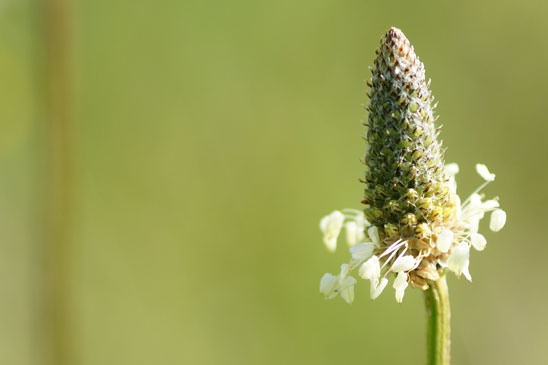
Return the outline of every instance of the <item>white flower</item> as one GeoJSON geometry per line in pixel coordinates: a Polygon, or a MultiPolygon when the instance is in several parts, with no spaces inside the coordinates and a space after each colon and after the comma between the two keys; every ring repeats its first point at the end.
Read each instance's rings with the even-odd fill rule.
{"type": "Polygon", "coordinates": [[[371,299],[376,299],[382,292],[386,286],[388,282],[388,278],[383,278],[379,281],[378,277],[377,279],[371,280],[370,291],[370,295],[371,299]]]}
{"type": "Polygon", "coordinates": [[[455,273],[459,277],[462,273],[470,282],[472,279],[468,270],[469,262],[469,251],[470,249],[467,243],[463,242],[460,242],[453,248],[450,254],[447,262],[449,269],[455,273]]]}
{"type": "Polygon", "coordinates": [[[482,234],[476,233],[472,233],[470,236],[470,241],[472,246],[478,251],[483,251],[487,243],[487,242],[485,238],[482,234]]]}
{"type": "Polygon", "coordinates": [[[436,245],[439,251],[444,252],[444,253],[448,252],[451,247],[453,241],[454,235],[452,231],[446,229],[441,232],[438,236],[436,241],[436,245]]]}
{"type": "Polygon", "coordinates": [[[364,221],[357,219],[354,221],[350,221],[345,224],[346,231],[346,235],[348,246],[351,247],[355,245],[359,242],[363,240],[364,236],[364,221]]]}
{"type": "Polygon", "coordinates": [[[506,212],[500,209],[495,209],[491,214],[490,222],[489,227],[491,231],[497,232],[501,230],[504,226],[506,221],[506,212]]]}
{"type": "Polygon", "coordinates": [[[415,258],[411,255],[405,255],[407,256],[402,256],[397,258],[394,262],[391,268],[391,271],[395,272],[399,272],[406,271],[410,270],[415,266],[416,262],[415,258]]]}
{"type": "Polygon", "coordinates": [[[395,289],[395,293],[396,301],[399,303],[401,303],[403,299],[405,291],[408,285],[407,280],[408,276],[405,272],[401,271],[402,272],[399,272],[396,278],[393,283],[393,288],[395,289]]]}
{"type": "Polygon", "coordinates": [[[459,167],[457,163],[451,163],[445,165],[445,173],[449,176],[455,176],[459,171],[459,167]]]}
{"type": "Polygon", "coordinates": [[[489,172],[489,171],[486,165],[482,164],[476,164],[476,170],[479,175],[486,181],[490,182],[495,180],[495,174],[489,172]]]}
{"type": "Polygon", "coordinates": [[[329,273],[325,273],[322,277],[320,283],[320,293],[321,293],[326,296],[326,298],[330,299],[336,296],[337,294],[335,291],[336,288],[338,283],[338,277],[333,275],[329,273]]]}
{"type": "Polygon", "coordinates": [[[335,276],[329,273],[324,274],[321,279],[320,284],[320,291],[327,299],[331,299],[337,296],[338,293],[340,293],[342,298],[348,303],[351,303],[354,299],[354,286],[357,280],[353,277],[348,275],[350,268],[348,264],[342,264],[341,267],[341,271],[339,275],[335,276]]]}
{"type": "Polygon", "coordinates": [[[371,243],[363,243],[354,246],[350,248],[350,252],[354,260],[361,261],[365,260],[371,257],[372,254],[375,246],[371,243]]]}
{"type": "Polygon", "coordinates": [[[353,302],[354,298],[354,286],[356,282],[355,278],[351,276],[349,276],[340,281],[339,286],[339,290],[342,298],[349,304],[353,302]]]}
{"type": "Polygon", "coordinates": [[[370,226],[368,229],[368,235],[374,244],[379,244],[380,240],[378,230],[379,229],[375,226],[370,226]]]}
{"type": "Polygon", "coordinates": [[[377,281],[380,276],[380,270],[381,270],[379,261],[378,256],[374,255],[362,264],[359,270],[359,276],[364,279],[372,280],[376,279],[377,281]]]}
{"type": "Polygon", "coordinates": [[[337,243],[337,239],[340,233],[344,220],[344,215],[339,211],[335,211],[321,219],[320,224],[320,228],[324,235],[323,240],[325,244],[329,251],[334,252],[336,249],[337,243]]]}

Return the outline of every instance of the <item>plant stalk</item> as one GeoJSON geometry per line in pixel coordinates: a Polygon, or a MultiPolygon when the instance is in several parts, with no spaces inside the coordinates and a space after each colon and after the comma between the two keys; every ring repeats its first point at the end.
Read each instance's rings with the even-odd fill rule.
{"type": "Polygon", "coordinates": [[[427,319],[427,365],[450,365],[450,306],[448,288],[445,276],[444,274],[439,280],[429,282],[429,289],[425,291],[425,299],[427,319]]]}
{"type": "Polygon", "coordinates": [[[43,242],[43,320],[44,356],[43,363],[55,365],[70,365],[76,362],[74,350],[75,338],[72,285],[73,223],[74,206],[73,195],[74,124],[72,104],[71,15],[71,0],[42,0],[40,10],[41,34],[43,61],[41,78],[43,83],[44,123],[41,127],[43,132],[43,154],[40,161],[43,165],[43,221],[44,225],[43,242]]]}

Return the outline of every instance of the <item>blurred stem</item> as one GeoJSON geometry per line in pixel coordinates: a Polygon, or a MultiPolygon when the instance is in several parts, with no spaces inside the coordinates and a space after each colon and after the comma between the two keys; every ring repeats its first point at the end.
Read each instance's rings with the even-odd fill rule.
{"type": "Polygon", "coordinates": [[[41,0],[41,22],[44,30],[42,38],[44,42],[43,95],[45,107],[44,146],[42,160],[44,164],[43,210],[44,230],[44,325],[45,355],[44,362],[59,365],[74,364],[73,344],[74,338],[72,321],[71,290],[71,277],[72,205],[73,182],[72,165],[73,152],[72,145],[72,113],[70,38],[71,34],[69,0],[41,0]]]}
{"type": "Polygon", "coordinates": [[[429,289],[425,291],[425,299],[427,319],[427,365],[450,365],[450,308],[448,288],[445,276],[444,274],[439,280],[435,281],[429,282],[429,289]]]}

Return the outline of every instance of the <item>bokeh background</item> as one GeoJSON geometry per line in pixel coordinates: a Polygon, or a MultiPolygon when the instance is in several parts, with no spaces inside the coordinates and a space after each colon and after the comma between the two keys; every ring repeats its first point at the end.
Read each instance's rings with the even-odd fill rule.
{"type": "Polygon", "coordinates": [[[319,218],[336,208],[360,207],[364,128],[359,123],[366,118],[366,81],[381,36],[392,24],[404,30],[427,69],[437,101],[448,162],[460,163],[459,188],[462,195],[471,192],[481,181],[474,171],[475,162],[485,162],[498,176],[486,193],[500,197],[509,223],[499,235],[487,231],[488,249],[471,257],[473,284],[451,277],[454,364],[547,364],[548,304],[546,227],[548,198],[547,122],[548,4],[545,0],[447,1],[143,1],[79,0],[74,2],[6,0],[0,2],[0,363],[16,365],[45,364],[337,364],[341,363],[422,364],[425,360],[425,323],[422,293],[408,289],[403,306],[395,303],[391,287],[376,301],[368,300],[368,285],[361,281],[352,306],[339,299],[325,302],[318,292],[319,279],[325,271],[335,272],[348,255],[344,247],[333,256],[325,251],[318,228],[319,218]],[[63,246],[43,238],[48,213],[58,208],[48,189],[48,139],[57,115],[47,108],[49,91],[43,80],[60,77],[70,93],[57,95],[71,112],[65,162],[71,165],[63,189],[70,197],[69,238],[63,246]],[[48,274],[57,267],[65,268],[58,300],[51,299],[48,274]],[[59,304],[65,327],[50,332],[48,312],[42,308],[59,304]],[[55,38],[47,35],[52,23],[67,24],[55,38]],[[43,65],[60,65],[54,72],[43,65]]]}

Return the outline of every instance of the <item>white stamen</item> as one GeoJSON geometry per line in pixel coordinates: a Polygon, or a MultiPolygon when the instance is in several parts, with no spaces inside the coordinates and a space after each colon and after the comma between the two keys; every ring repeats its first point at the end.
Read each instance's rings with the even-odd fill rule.
{"type": "Polygon", "coordinates": [[[349,247],[352,247],[357,244],[358,240],[358,229],[357,225],[355,221],[350,221],[345,224],[346,233],[347,243],[349,247]]]}
{"type": "Polygon", "coordinates": [[[352,303],[354,299],[354,286],[356,282],[356,279],[351,276],[348,277],[347,277],[339,284],[339,288],[341,296],[348,304],[352,303]]]}
{"type": "Polygon", "coordinates": [[[469,263],[469,252],[470,248],[466,242],[459,242],[452,250],[447,262],[448,267],[452,271],[458,276],[462,274],[470,281],[472,280],[468,269],[469,263]]]}
{"type": "Polygon", "coordinates": [[[476,233],[472,233],[470,236],[470,241],[472,246],[478,251],[483,251],[485,247],[487,242],[485,238],[482,234],[476,233]]]}
{"type": "Polygon", "coordinates": [[[387,249],[386,248],[383,252],[379,257],[379,258],[383,258],[381,257],[385,256],[394,250],[396,250],[406,243],[406,241],[400,240],[393,242],[387,249]]]}
{"type": "MultiPolygon", "coordinates": [[[[398,252],[401,247],[402,247],[403,243],[407,243],[405,241],[400,245],[399,245],[398,249],[394,250],[385,261],[382,266],[381,269],[385,267],[393,258],[398,252]]],[[[400,253],[400,256],[404,254],[402,253],[400,253]]],[[[404,249],[407,250],[407,247],[404,249]]]]}
{"type": "Polygon", "coordinates": [[[320,220],[320,228],[324,235],[324,243],[330,252],[335,252],[337,244],[337,239],[340,233],[344,220],[344,216],[340,211],[334,211],[320,220]]]}
{"type": "Polygon", "coordinates": [[[358,273],[361,278],[371,280],[378,279],[380,276],[380,272],[381,270],[379,260],[377,256],[374,255],[362,264],[360,268],[358,273]]]}
{"type": "Polygon", "coordinates": [[[411,255],[407,255],[405,256],[401,256],[396,259],[393,264],[390,270],[393,272],[402,272],[410,270],[415,266],[416,262],[415,258],[411,255]]]}
{"type": "Polygon", "coordinates": [[[497,232],[501,230],[504,226],[506,221],[506,212],[500,209],[495,209],[491,214],[490,222],[489,227],[492,231],[497,232]]]}
{"type": "Polygon", "coordinates": [[[352,247],[350,250],[351,255],[354,260],[361,261],[365,260],[371,257],[372,254],[375,247],[374,244],[370,243],[363,243],[352,247]]]}
{"type": "Polygon", "coordinates": [[[408,284],[407,282],[408,276],[405,272],[401,271],[402,272],[399,272],[396,278],[393,283],[393,287],[395,290],[395,294],[396,300],[399,304],[400,303],[404,300],[403,299],[405,292],[406,287],[407,288],[408,284]]]}
{"type": "Polygon", "coordinates": [[[335,276],[329,273],[325,273],[322,277],[320,283],[320,292],[328,298],[330,299],[337,295],[334,293],[334,291],[338,283],[338,278],[335,276]]]}
{"type": "Polygon", "coordinates": [[[476,170],[477,172],[485,181],[490,182],[495,180],[495,174],[489,172],[489,171],[486,165],[482,164],[476,164],[476,170]]]}
{"type": "Polygon", "coordinates": [[[493,199],[492,200],[488,200],[482,203],[482,209],[485,211],[491,210],[499,207],[500,205],[498,201],[493,199]]]}
{"type": "Polygon", "coordinates": [[[379,281],[378,279],[372,280],[371,279],[370,294],[371,299],[376,299],[382,292],[386,286],[388,282],[388,278],[383,278],[379,281]]]}
{"type": "Polygon", "coordinates": [[[445,169],[445,173],[449,176],[455,176],[459,171],[459,167],[457,163],[448,163],[450,164],[446,164],[444,168],[445,169]]]}
{"type": "Polygon", "coordinates": [[[372,226],[368,228],[368,235],[374,244],[378,244],[380,243],[379,232],[378,234],[378,229],[376,226],[372,226]]]}
{"type": "Polygon", "coordinates": [[[452,231],[446,229],[441,232],[438,236],[436,242],[436,246],[438,250],[444,253],[448,252],[453,242],[454,235],[452,231]]]}

